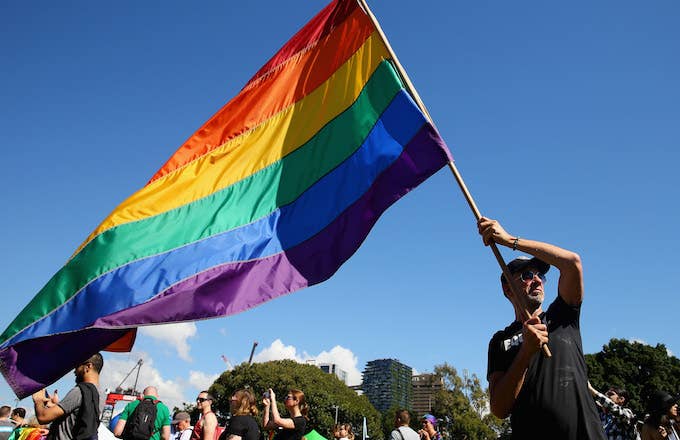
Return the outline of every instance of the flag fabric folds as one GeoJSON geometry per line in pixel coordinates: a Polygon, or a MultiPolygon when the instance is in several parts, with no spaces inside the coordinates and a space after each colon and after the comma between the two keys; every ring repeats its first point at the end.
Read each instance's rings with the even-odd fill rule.
{"type": "Polygon", "coordinates": [[[357,250],[381,214],[393,203],[446,164],[451,156],[440,136],[411,99],[394,68],[387,49],[367,14],[352,0],[335,0],[313,18],[264,65],[238,94],[193,134],[142,188],[122,203],[103,221],[0,336],[0,370],[19,398],[55,381],[98,349],[130,350],[137,326],[227,316],[327,279],[357,250]],[[44,352],[60,353],[45,364],[44,352]]]}

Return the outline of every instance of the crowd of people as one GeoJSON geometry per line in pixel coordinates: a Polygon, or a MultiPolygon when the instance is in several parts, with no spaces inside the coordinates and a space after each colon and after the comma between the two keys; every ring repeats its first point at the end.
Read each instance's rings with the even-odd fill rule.
{"type": "MultiPolygon", "coordinates": [[[[130,402],[120,414],[113,430],[114,436],[129,440],[142,438],[152,440],[257,440],[262,438],[257,419],[259,413],[257,401],[253,392],[248,389],[237,390],[230,398],[230,420],[225,428],[220,428],[212,408],[214,397],[207,391],[203,391],[196,397],[196,406],[200,413],[197,421],[192,426],[190,414],[184,411],[176,412],[171,418],[168,408],[159,400],[157,388],[150,386],[145,388],[140,399],[130,402]],[[153,422],[147,432],[135,433],[125,428],[134,425],[134,417],[146,404],[155,406],[153,422]]],[[[620,387],[611,387],[604,393],[599,392],[588,382],[587,387],[597,408],[604,437],[613,440],[680,440],[680,415],[678,411],[678,398],[663,391],[653,393],[646,406],[647,412],[644,418],[636,416],[629,407],[629,393],[620,387]]],[[[277,409],[275,392],[271,389],[263,394],[262,404],[264,408],[262,423],[266,431],[273,430],[276,434],[272,440],[304,440],[307,422],[308,410],[303,393],[299,390],[290,390],[282,400],[288,416],[282,416],[277,409]]],[[[0,408],[0,440],[40,440],[46,438],[96,438],[89,434],[83,437],[75,434],[64,435],[64,432],[75,432],[72,426],[63,426],[58,417],[52,425],[41,424],[36,415],[26,419],[26,409],[19,407],[15,408],[5,405],[0,408]]],[[[395,427],[388,440],[443,440],[438,428],[439,420],[431,414],[424,414],[419,421],[422,427],[417,431],[411,428],[411,413],[404,408],[395,412],[395,427]]],[[[355,436],[350,423],[335,424],[333,435],[333,440],[354,440],[355,436]]],[[[62,410],[67,419],[72,405],[66,404],[62,410]]],[[[61,402],[55,397],[50,397],[48,402],[61,402]]]]}
{"type": "MultiPolygon", "coordinates": [[[[112,431],[114,436],[128,440],[261,440],[260,429],[256,418],[259,414],[256,397],[250,389],[237,390],[230,396],[230,409],[231,417],[226,427],[220,427],[212,406],[216,398],[208,391],[201,391],[195,399],[199,417],[192,426],[191,415],[184,411],[176,412],[171,418],[169,408],[159,399],[158,390],[153,386],[147,386],[137,400],[129,402],[116,419],[112,431]]],[[[100,411],[98,385],[103,363],[103,357],[98,353],[74,369],[76,386],[68,392],[64,399],[60,399],[56,391],[50,396],[44,389],[33,394],[35,415],[25,421],[26,409],[0,406],[0,440],[96,440],[98,436],[100,411]]],[[[281,399],[287,414],[281,414],[276,403],[276,393],[270,389],[263,394],[261,403],[264,407],[262,425],[265,431],[271,431],[276,434],[269,440],[302,440],[306,431],[308,407],[302,390],[292,389],[281,399]]],[[[345,423],[340,431],[345,433],[345,440],[352,440],[351,427],[345,423]]]]}

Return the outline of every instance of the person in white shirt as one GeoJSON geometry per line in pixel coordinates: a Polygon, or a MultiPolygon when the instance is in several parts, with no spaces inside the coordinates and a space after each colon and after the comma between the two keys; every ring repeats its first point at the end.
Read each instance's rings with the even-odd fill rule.
{"type": "Polygon", "coordinates": [[[410,415],[408,411],[409,410],[401,409],[396,411],[395,416],[395,429],[392,431],[390,436],[391,440],[420,440],[418,433],[409,426],[410,420],[410,415]]]}
{"type": "Polygon", "coordinates": [[[175,440],[190,440],[192,433],[192,427],[190,421],[190,415],[186,412],[179,412],[174,415],[171,424],[175,426],[175,434],[173,438],[175,440]]]}

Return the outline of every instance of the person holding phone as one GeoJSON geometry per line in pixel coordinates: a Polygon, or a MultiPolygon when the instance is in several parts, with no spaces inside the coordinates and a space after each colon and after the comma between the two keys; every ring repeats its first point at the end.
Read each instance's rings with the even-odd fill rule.
{"type": "Polygon", "coordinates": [[[86,438],[90,438],[96,434],[99,426],[99,393],[98,389],[99,377],[104,362],[101,354],[97,353],[75,367],[74,373],[76,377],[76,386],[67,393],[63,400],[59,400],[55,393],[52,397],[48,396],[46,391],[42,389],[32,395],[36,418],[40,424],[47,424],[51,422],[48,438],[52,440],[66,440],[86,438]]]}
{"type": "Polygon", "coordinates": [[[264,408],[263,425],[265,430],[279,429],[276,434],[275,440],[301,440],[305,432],[308,412],[308,407],[306,403],[304,394],[301,390],[293,389],[289,390],[283,400],[284,405],[290,417],[286,418],[280,416],[276,402],[276,397],[274,391],[270,388],[268,391],[269,395],[265,395],[263,399],[264,408]]]}

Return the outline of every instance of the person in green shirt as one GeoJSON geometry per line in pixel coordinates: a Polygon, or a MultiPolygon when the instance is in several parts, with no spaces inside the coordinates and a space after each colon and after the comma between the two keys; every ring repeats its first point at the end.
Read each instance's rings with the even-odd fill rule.
{"type": "MultiPolygon", "coordinates": [[[[157,409],[153,432],[150,437],[150,440],[170,440],[170,427],[171,423],[170,412],[167,406],[158,399],[158,392],[156,388],[152,386],[147,386],[143,392],[143,399],[149,399],[157,402],[156,407],[157,409]]],[[[135,400],[126,405],[114,429],[114,435],[117,437],[122,437],[124,432],[127,421],[142,400],[135,400]]]]}

